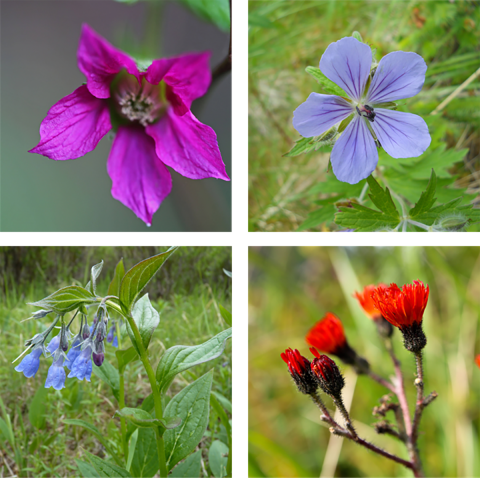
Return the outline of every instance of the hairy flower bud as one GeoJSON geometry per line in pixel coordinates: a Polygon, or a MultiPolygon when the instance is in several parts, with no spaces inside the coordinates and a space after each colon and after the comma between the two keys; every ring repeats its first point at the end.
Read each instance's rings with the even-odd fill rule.
{"type": "Polygon", "coordinates": [[[298,389],[302,393],[311,395],[315,393],[318,387],[311,370],[311,366],[310,361],[301,355],[297,349],[293,350],[290,348],[285,350],[285,353],[281,353],[281,357],[288,366],[289,371],[298,389]]]}
{"type": "Polygon", "coordinates": [[[344,378],[343,377],[334,361],[329,358],[328,356],[319,354],[313,347],[309,350],[317,357],[311,362],[311,369],[321,389],[327,394],[337,399],[340,399],[341,391],[345,384],[344,378]]]}

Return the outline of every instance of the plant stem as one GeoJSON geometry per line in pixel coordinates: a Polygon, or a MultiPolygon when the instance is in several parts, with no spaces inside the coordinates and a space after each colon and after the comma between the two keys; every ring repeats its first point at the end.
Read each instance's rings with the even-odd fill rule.
{"type": "Polygon", "coordinates": [[[310,396],[317,407],[323,412],[322,421],[326,421],[335,428],[343,429],[335,420],[330,414],[327,408],[318,394],[319,393],[314,393],[310,395],[310,396]]]}
{"type": "Polygon", "coordinates": [[[423,374],[422,356],[421,351],[416,353],[415,354],[417,372],[417,377],[415,381],[415,385],[417,389],[417,398],[416,403],[413,423],[410,438],[412,460],[415,468],[419,474],[414,476],[424,476],[417,446],[418,432],[420,421],[424,406],[424,399],[423,395],[424,391],[423,374]]]}
{"type": "MultiPolygon", "coordinates": [[[[136,323],[131,315],[125,315],[119,306],[110,300],[108,305],[124,316],[133,332],[140,357],[150,382],[152,393],[154,400],[155,416],[159,419],[163,418],[163,412],[162,408],[161,397],[156,383],[156,379],[154,371],[149,361],[148,355],[143,343],[143,341],[136,323]]],[[[163,429],[155,427],[157,449],[159,464],[160,477],[167,477],[168,473],[166,465],[165,450],[163,435],[163,429]]]]}
{"type": "Polygon", "coordinates": [[[389,390],[393,393],[396,393],[396,390],[394,386],[387,380],[383,378],[371,371],[368,371],[368,376],[389,390]]]}
{"type": "MultiPolygon", "coordinates": [[[[127,432],[125,419],[122,415],[120,418],[121,426],[122,442],[125,460],[126,463],[128,459],[128,447],[126,439],[126,434],[127,432]]],[[[119,376],[119,405],[120,409],[125,408],[125,394],[124,379],[124,375],[122,372],[119,376]]]]}
{"type": "Polygon", "coordinates": [[[332,397],[335,404],[344,419],[345,423],[345,425],[347,429],[356,441],[359,438],[354,427],[352,423],[348,412],[345,407],[341,398],[341,397],[335,398],[337,397],[332,397]]]}

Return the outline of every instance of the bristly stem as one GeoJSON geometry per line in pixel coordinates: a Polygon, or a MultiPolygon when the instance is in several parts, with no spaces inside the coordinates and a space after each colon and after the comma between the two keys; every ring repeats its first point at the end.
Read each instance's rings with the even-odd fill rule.
{"type": "Polygon", "coordinates": [[[334,402],[336,406],[340,412],[345,422],[345,425],[347,429],[355,440],[359,438],[355,429],[352,423],[348,412],[345,407],[342,399],[340,398],[332,397],[334,402]]]}

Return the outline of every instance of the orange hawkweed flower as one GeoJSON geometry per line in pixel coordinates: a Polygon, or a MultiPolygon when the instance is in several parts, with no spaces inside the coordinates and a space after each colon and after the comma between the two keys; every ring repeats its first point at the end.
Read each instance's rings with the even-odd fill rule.
{"type": "Polygon", "coordinates": [[[358,356],[356,352],[351,348],[347,341],[342,324],[339,318],[329,311],[325,316],[310,329],[306,336],[306,343],[322,352],[332,354],[338,356],[343,362],[354,366],[357,373],[366,373],[369,368],[368,362],[364,359],[358,356]]]}
{"type": "Polygon", "coordinates": [[[480,355],[479,353],[476,357],[475,361],[478,367],[480,368],[480,355]]]}
{"type": "Polygon", "coordinates": [[[383,337],[390,337],[393,332],[393,326],[383,317],[381,312],[375,306],[372,296],[375,289],[378,288],[386,289],[387,287],[385,284],[381,283],[376,286],[374,285],[367,285],[361,293],[356,292],[352,295],[357,299],[367,316],[374,321],[378,332],[383,337]]]}
{"type": "Polygon", "coordinates": [[[404,336],[404,343],[406,348],[413,352],[419,352],[426,344],[426,338],[423,332],[422,327],[423,314],[426,307],[429,295],[429,287],[424,285],[422,281],[414,281],[414,284],[406,284],[400,289],[397,285],[393,283],[387,288],[378,287],[373,291],[372,298],[375,306],[381,313],[384,318],[393,325],[399,328],[404,336]]]}

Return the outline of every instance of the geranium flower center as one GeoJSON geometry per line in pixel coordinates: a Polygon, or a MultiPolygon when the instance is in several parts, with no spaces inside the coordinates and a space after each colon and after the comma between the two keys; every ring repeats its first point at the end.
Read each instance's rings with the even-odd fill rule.
{"type": "Polygon", "coordinates": [[[364,105],[358,104],[360,105],[356,106],[356,110],[359,116],[361,116],[366,117],[369,121],[374,122],[374,117],[375,119],[376,113],[374,112],[374,108],[366,104],[364,105]]]}
{"type": "Polygon", "coordinates": [[[140,85],[135,77],[122,72],[117,77],[112,84],[112,96],[114,103],[115,109],[121,117],[133,122],[137,122],[144,126],[153,123],[160,118],[165,111],[166,107],[166,103],[165,96],[162,92],[162,85],[153,85],[149,83],[143,78],[140,85]]]}

